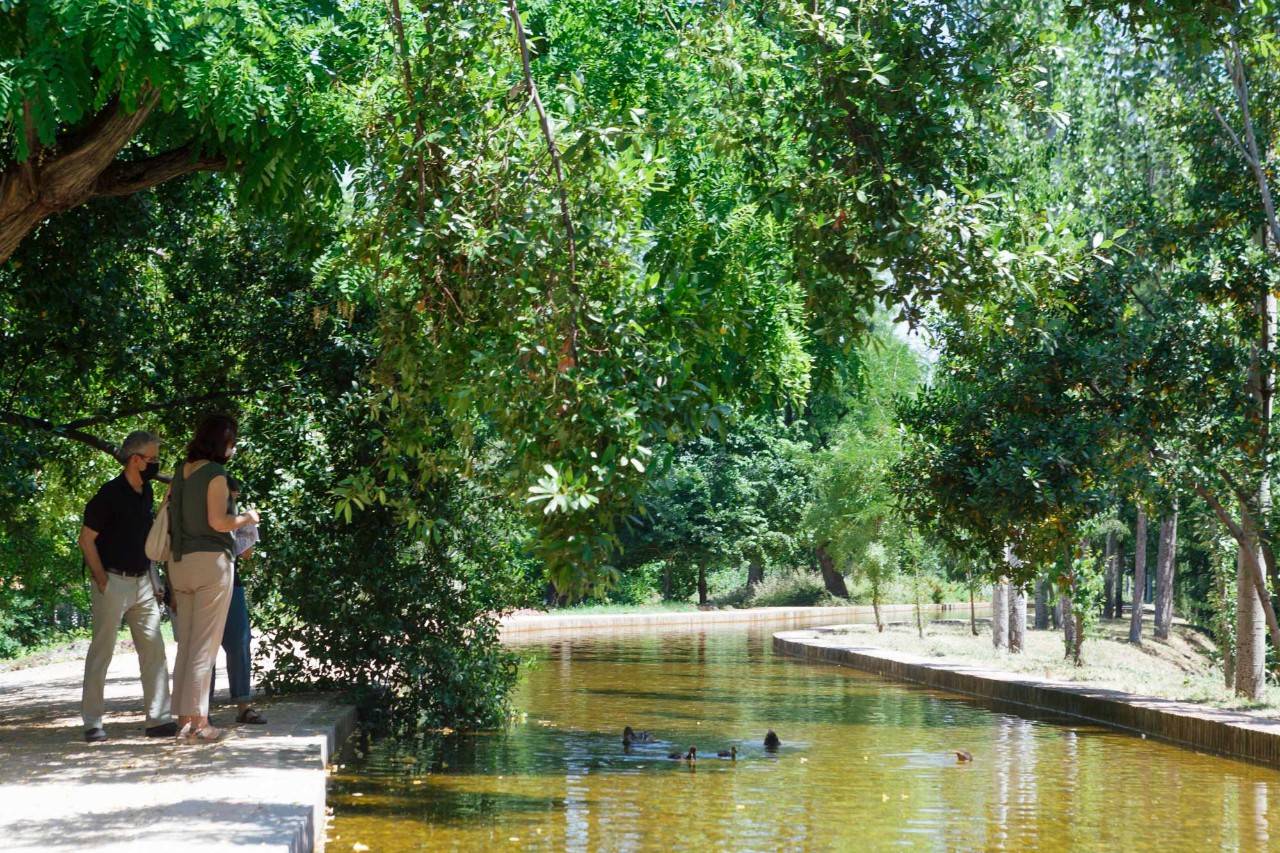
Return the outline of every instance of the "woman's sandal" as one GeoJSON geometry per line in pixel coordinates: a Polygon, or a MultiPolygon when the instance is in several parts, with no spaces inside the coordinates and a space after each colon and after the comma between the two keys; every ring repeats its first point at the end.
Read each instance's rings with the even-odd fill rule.
{"type": "Polygon", "coordinates": [[[256,709],[249,707],[240,712],[236,719],[237,723],[244,724],[253,724],[258,725],[268,723],[267,719],[260,714],[256,709]]]}
{"type": "Polygon", "coordinates": [[[227,734],[226,730],[213,727],[214,726],[206,725],[199,729],[191,731],[187,736],[187,742],[216,743],[224,739],[227,734]]]}

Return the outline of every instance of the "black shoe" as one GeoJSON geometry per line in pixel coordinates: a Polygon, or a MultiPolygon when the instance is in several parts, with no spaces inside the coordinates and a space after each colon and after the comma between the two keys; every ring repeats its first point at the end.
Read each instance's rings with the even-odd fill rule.
{"type": "Polygon", "coordinates": [[[171,737],[176,735],[178,731],[178,727],[176,721],[146,728],[145,733],[147,737],[171,737]]]}
{"type": "Polygon", "coordinates": [[[84,738],[86,743],[92,743],[105,742],[108,738],[105,730],[101,727],[96,727],[85,731],[84,738]]]}

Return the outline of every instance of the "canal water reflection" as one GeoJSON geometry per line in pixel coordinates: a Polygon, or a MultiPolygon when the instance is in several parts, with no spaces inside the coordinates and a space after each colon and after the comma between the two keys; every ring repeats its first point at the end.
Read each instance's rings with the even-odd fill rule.
{"type": "Polygon", "coordinates": [[[514,705],[528,715],[505,732],[381,742],[330,780],[331,850],[351,850],[357,842],[373,850],[876,850],[1253,850],[1280,849],[1280,772],[1089,726],[1009,715],[960,697],[892,683],[850,670],[773,656],[769,630],[718,631],[713,633],[638,634],[551,642],[522,649],[537,661],[524,674],[514,705]],[[653,732],[660,742],[624,753],[620,735],[625,725],[653,732]],[[703,755],[693,766],[664,756],[692,745],[703,755]],[[769,727],[783,739],[781,751],[770,755],[760,744],[769,727]],[[738,761],[718,760],[715,751],[738,746],[738,761]],[[957,761],[956,750],[972,752],[972,762],[957,761]]]}

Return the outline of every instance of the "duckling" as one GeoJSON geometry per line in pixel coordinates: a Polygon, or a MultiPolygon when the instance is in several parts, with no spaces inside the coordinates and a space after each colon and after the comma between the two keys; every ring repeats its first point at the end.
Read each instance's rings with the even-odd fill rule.
{"type": "Polygon", "coordinates": [[[723,759],[728,759],[732,761],[736,761],[737,750],[735,745],[726,751],[722,750],[717,752],[717,757],[723,759]]]}
{"type": "Polygon", "coordinates": [[[691,762],[696,762],[697,747],[691,745],[687,753],[674,752],[668,753],[667,758],[674,760],[683,760],[691,762]]]}
{"type": "Polygon", "coordinates": [[[775,751],[780,747],[780,740],[776,733],[771,729],[769,729],[764,740],[764,746],[766,750],[775,751]]]}
{"type": "Polygon", "coordinates": [[[965,750],[955,750],[954,753],[958,761],[962,763],[967,762],[971,762],[973,757],[971,753],[965,750]]]}

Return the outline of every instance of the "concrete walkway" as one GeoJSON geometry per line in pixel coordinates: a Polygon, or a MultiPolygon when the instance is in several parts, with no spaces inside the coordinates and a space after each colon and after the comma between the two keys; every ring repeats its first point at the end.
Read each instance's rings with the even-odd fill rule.
{"type": "Polygon", "coordinates": [[[1280,767],[1280,721],[1196,704],[1041,678],[882,648],[839,633],[840,625],[824,629],[781,632],[773,635],[774,652],[808,660],[848,666],[886,677],[971,696],[1035,712],[1067,716],[1204,751],[1280,767]]]}
{"type": "MultiPolygon", "coordinates": [[[[172,738],[145,738],[136,654],[117,650],[108,676],[106,729],[110,740],[101,744],[84,744],[79,705],[83,660],[75,660],[0,674],[0,849],[8,851],[119,850],[134,853],[257,849],[304,852],[323,847],[326,763],[354,726],[354,711],[323,696],[295,697],[258,705],[270,722],[264,726],[237,726],[225,741],[212,745],[176,744],[172,738]]],[[[216,722],[231,723],[234,711],[224,706],[213,710],[216,722]]]]}

